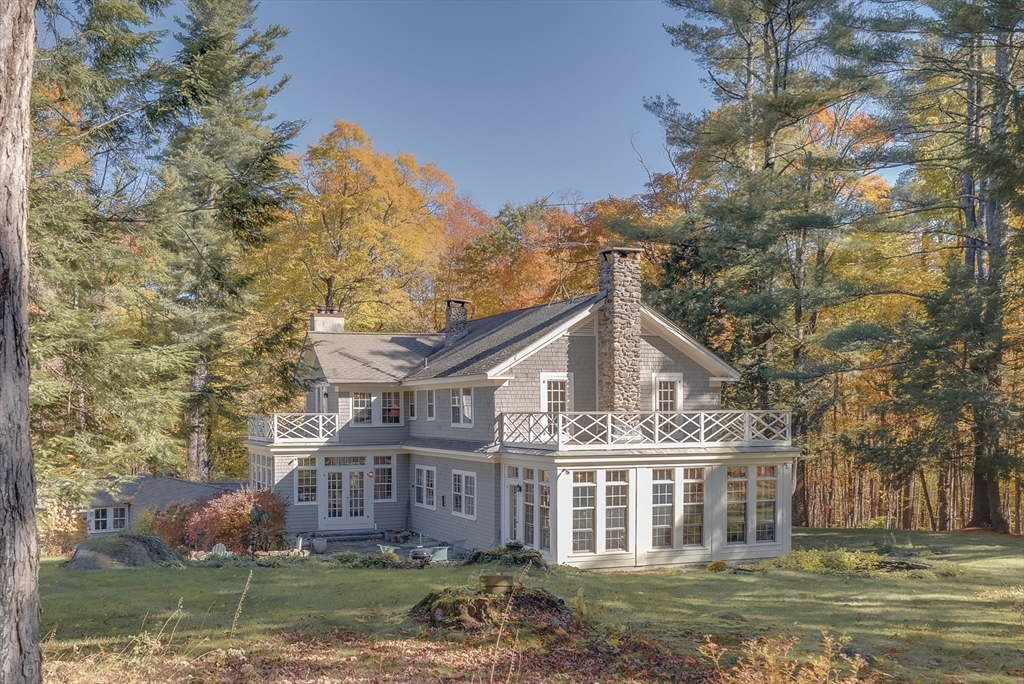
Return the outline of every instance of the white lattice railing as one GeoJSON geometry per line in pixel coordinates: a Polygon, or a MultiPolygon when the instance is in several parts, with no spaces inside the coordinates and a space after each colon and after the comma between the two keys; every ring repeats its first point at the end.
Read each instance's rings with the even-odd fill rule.
{"type": "Polygon", "coordinates": [[[507,413],[502,416],[501,435],[503,443],[564,449],[605,448],[640,448],[652,446],[753,446],[772,445],[785,446],[791,444],[790,413],[785,411],[702,411],[678,413],[638,412],[520,413],[507,413]]]}
{"type": "Polygon", "coordinates": [[[335,440],[343,423],[341,415],[330,413],[280,413],[271,415],[249,415],[248,420],[248,436],[250,440],[274,443],[305,442],[325,442],[335,440]]]}

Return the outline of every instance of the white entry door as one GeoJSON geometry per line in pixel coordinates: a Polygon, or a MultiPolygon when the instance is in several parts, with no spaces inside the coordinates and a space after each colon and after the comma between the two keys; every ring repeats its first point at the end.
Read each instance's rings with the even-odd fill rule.
{"type": "Polygon", "coordinates": [[[322,490],[324,495],[320,502],[320,529],[330,530],[353,529],[369,529],[373,527],[373,505],[371,496],[372,490],[368,490],[367,471],[363,468],[324,468],[320,474],[322,490]]]}

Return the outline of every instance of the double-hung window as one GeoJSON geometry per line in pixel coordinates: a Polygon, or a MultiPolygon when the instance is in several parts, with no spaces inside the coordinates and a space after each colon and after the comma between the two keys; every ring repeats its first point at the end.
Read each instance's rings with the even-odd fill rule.
{"type": "Polygon", "coordinates": [[[317,457],[313,456],[311,457],[298,457],[296,471],[296,503],[317,503],[317,457]]]}
{"type": "Polygon", "coordinates": [[[116,507],[112,509],[111,528],[115,530],[123,530],[126,526],[126,507],[116,507]]]}
{"type": "Polygon", "coordinates": [[[675,474],[674,469],[654,469],[652,474],[653,478],[652,489],[652,548],[672,548],[675,519],[674,510],[675,488],[675,474]]]}
{"type": "Polygon", "coordinates": [[[596,471],[575,471],[573,476],[572,528],[573,542],[572,548],[573,552],[596,552],[595,541],[596,501],[596,471]]]}
{"type": "Polygon", "coordinates": [[[416,409],[416,390],[411,391],[406,391],[404,395],[407,408],[407,415],[409,420],[414,420],[417,418],[416,409]]]}
{"type": "Polygon", "coordinates": [[[465,387],[451,389],[451,424],[454,426],[462,426],[471,427],[473,423],[473,388],[465,387]]]}
{"type": "Polygon", "coordinates": [[[777,487],[776,466],[756,466],[756,513],[756,542],[775,542],[776,491],[777,487]]]}
{"type": "Polygon", "coordinates": [[[684,468],[683,472],[682,495],[683,518],[682,541],[683,545],[703,545],[704,504],[704,468],[684,468]]]}
{"type": "Polygon", "coordinates": [[[550,470],[544,469],[537,470],[538,480],[539,541],[539,548],[543,551],[550,551],[551,529],[551,517],[550,470]]]}
{"type": "Polygon", "coordinates": [[[383,501],[394,500],[394,468],[392,456],[373,456],[374,466],[374,479],[373,483],[374,495],[374,500],[383,501]]]}
{"type": "Polygon", "coordinates": [[[390,392],[382,392],[381,397],[382,414],[381,417],[382,423],[387,425],[402,424],[401,405],[401,392],[395,391],[390,392]]]}
{"type": "Polygon", "coordinates": [[[353,392],[353,423],[359,425],[368,425],[372,424],[372,395],[367,392],[353,392]]]}
{"type": "Polygon", "coordinates": [[[605,551],[617,550],[628,551],[627,521],[628,517],[629,483],[629,470],[610,470],[605,473],[605,551]]]}
{"type": "Polygon", "coordinates": [[[94,509],[93,520],[93,531],[106,531],[108,528],[108,509],[104,508],[94,509]]]}
{"type": "Polygon", "coordinates": [[[453,470],[452,479],[452,515],[475,519],[476,479],[476,473],[453,470]]]}
{"type": "Polygon", "coordinates": [[[436,471],[434,467],[416,466],[415,471],[415,505],[421,507],[433,509],[436,507],[435,501],[436,487],[436,471]]]}
{"type": "Polygon", "coordinates": [[[426,409],[427,413],[426,418],[428,421],[432,421],[436,419],[435,406],[435,390],[430,389],[426,391],[426,409]]]}
{"type": "Polygon", "coordinates": [[[746,543],[747,514],[747,492],[748,488],[747,473],[747,467],[727,467],[727,520],[726,543],[746,543]]]}

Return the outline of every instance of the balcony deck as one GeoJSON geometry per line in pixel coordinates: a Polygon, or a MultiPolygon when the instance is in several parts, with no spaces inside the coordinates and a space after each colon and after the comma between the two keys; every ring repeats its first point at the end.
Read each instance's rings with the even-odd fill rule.
{"type": "MultiPolygon", "coordinates": [[[[502,445],[564,451],[615,449],[791,446],[791,414],[786,411],[731,411],[719,410],[674,413],[636,412],[508,413],[499,416],[498,436],[502,445]]],[[[249,441],[272,444],[326,444],[339,442],[343,431],[349,429],[346,415],[323,413],[281,413],[248,416],[249,441]]]]}
{"type": "Polygon", "coordinates": [[[507,446],[525,446],[563,451],[589,449],[635,449],[664,447],[787,446],[791,444],[790,413],[785,411],[724,411],[720,410],[675,413],[635,412],[518,413],[502,415],[501,442],[507,446]]]}

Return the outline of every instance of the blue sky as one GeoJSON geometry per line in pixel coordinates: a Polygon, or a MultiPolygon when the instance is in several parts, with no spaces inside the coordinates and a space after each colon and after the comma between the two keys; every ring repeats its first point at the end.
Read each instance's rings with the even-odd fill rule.
{"type": "Polygon", "coordinates": [[[292,76],[290,84],[272,103],[280,118],[308,121],[296,147],[301,149],[327,131],[338,118],[358,122],[381,150],[413,153],[420,162],[432,161],[450,174],[458,189],[493,214],[507,201],[519,204],[572,189],[587,201],[642,192],[646,174],[631,146],[631,140],[653,171],[667,169],[658,122],[643,109],[643,97],[669,93],[695,112],[714,105],[699,81],[701,74],[688,53],[672,46],[661,24],[681,21],[682,14],[652,0],[460,2],[264,0],[258,10],[259,24],[280,23],[292,32],[278,44],[283,57],[279,70],[292,76]]]}

